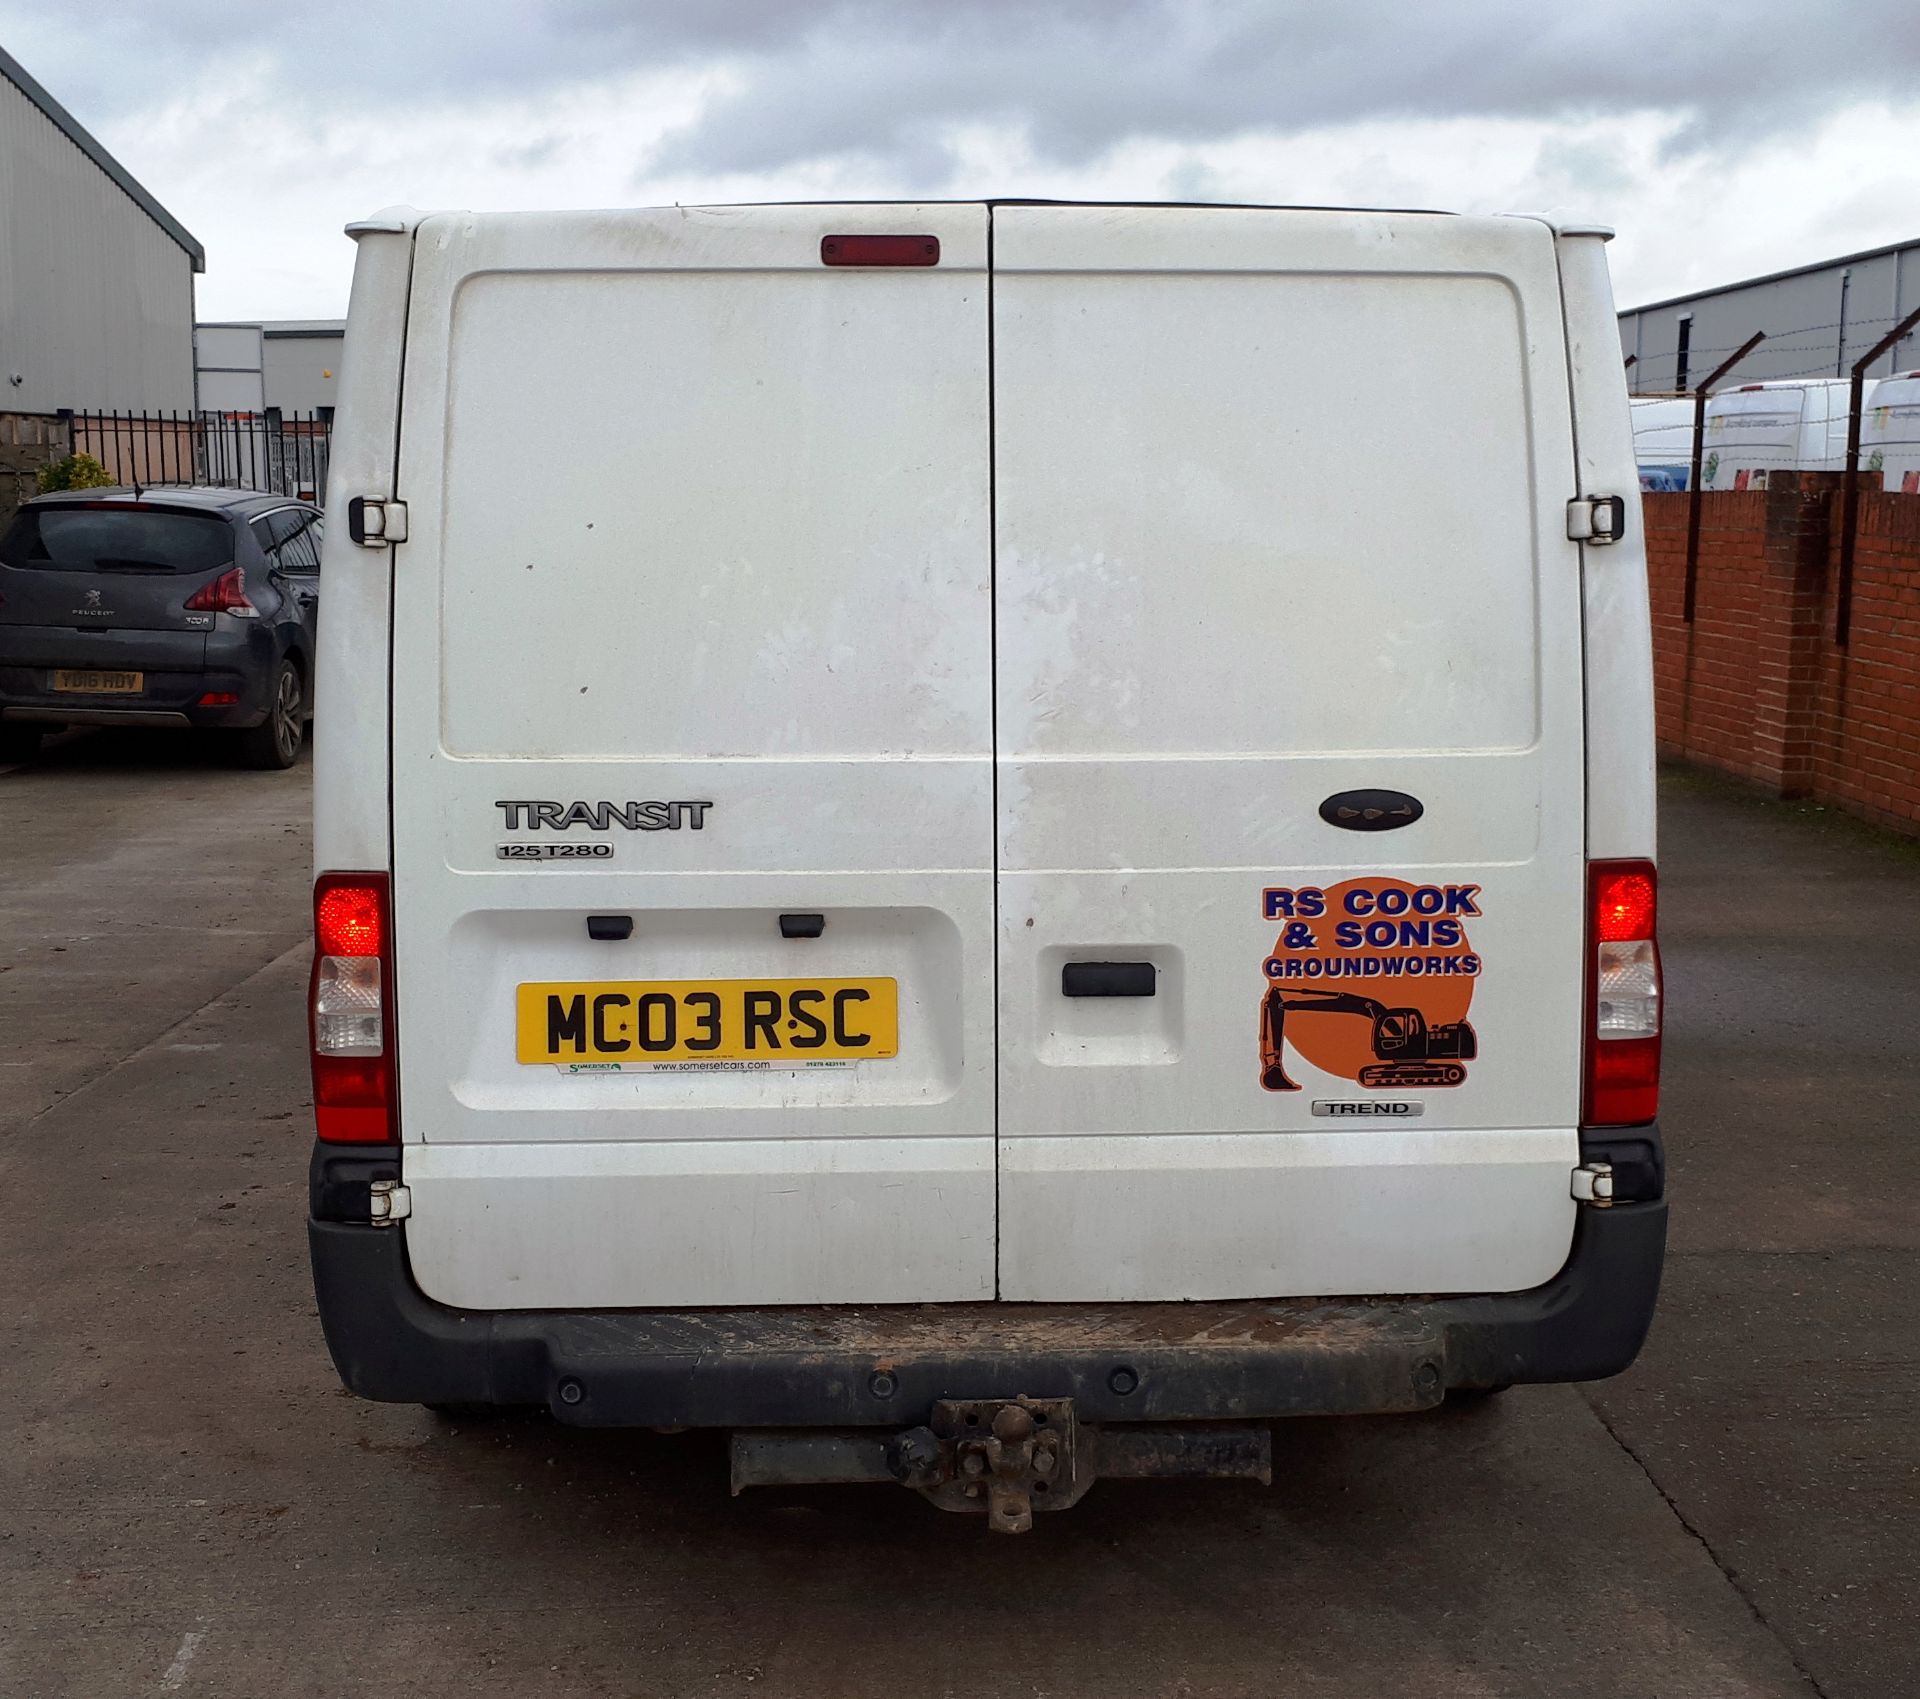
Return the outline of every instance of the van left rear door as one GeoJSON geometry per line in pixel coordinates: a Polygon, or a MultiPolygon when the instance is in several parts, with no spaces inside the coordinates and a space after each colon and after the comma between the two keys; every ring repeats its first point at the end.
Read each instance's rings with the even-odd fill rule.
{"type": "Polygon", "coordinates": [[[411,538],[393,551],[393,833],[400,1104],[414,1277],[438,1301],[479,1309],[933,1301],[991,1297],[994,1273],[992,824],[985,208],[898,206],[704,209],[425,220],[416,236],[398,489],[408,503],[411,538]],[[886,233],[938,241],[938,264],[825,264],[825,238],[886,233]]]}

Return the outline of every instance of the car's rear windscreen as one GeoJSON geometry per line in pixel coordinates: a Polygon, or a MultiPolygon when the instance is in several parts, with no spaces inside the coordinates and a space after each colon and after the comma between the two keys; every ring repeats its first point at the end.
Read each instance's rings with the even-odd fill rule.
{"type": "Polygon", "coordinates": [[[234,558],[230,524],[218,515],[103,506],[27,508],[20,511],[0,541],[0,563],[19,568],[60,571],[195,574],[226,565],[234,558]]]}

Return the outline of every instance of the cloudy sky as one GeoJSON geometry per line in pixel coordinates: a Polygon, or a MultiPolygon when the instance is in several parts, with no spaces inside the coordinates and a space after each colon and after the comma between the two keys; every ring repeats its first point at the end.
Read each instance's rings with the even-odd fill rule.
{"type": "Polygon", "coordinates": [[[0,0],[0,39],[208,248],[202,317],[328,317],[343,312],[352,253],[340,226],[380,206],[538,208],[797,198],[1008,195],[1201,199],[1575,213],[1616,224],[1615,287],[1623,305],[1920,234],[1920,37],[1909,0],[1749,0],[1737,9],[1679,0],[810,0],[314,0],[295,8],[229,0],[93,0],[84,8],[0,0]]]}

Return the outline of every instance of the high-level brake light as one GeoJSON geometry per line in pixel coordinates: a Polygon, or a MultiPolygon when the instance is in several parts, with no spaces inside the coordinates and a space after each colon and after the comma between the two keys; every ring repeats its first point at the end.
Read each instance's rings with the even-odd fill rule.
{"type": "Polygon", "coordinates": [[[822,237],[820,249],[822,263],[829,266],[890,267],[929,267],[939,264],[940,241],[933,235],[882,234],[837,234],[822,237]]]}
{"type": "Polygon", "coordinates": [[[388,1143],[394,1136],[391,910],[388,877],[383,873],[327,873],[318,878],[314,889],[315,955],[310,988],[310,1041],[317,1133],[323,1141],[361,1143],[388,1143]]]}
{"type": "Polygon", "coordinates": [[[1662,989],[1657,937],[1657,873],[1651,861],[1597,861],[1589,865],[1589,970],[1585,1124],[1592,1126],[1625,1126],[1649,1123],[1657,1116],[1662,1022],[1662,989]]]}

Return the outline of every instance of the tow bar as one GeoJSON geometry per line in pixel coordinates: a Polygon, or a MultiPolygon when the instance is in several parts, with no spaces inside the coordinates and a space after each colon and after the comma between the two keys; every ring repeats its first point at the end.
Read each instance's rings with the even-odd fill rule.
{"type": "Polygon", "coordinates": [[[943,1510],[986,1514],[989,1530],[1017,1534],[1031,1529],[1035,1511],[1069,1509],[1101,1478],[1234,1478],[1271,1484],[1271,1436],[1266,1426],[1214,1424],[1096,1426],[1077,1422],[1072,1399],[936,1401],[927,1424],[892,1433],[858,1430],[737,1430],[731,1440],[732,1490],[736,1495],[749,1486],[894,1482],[910,1487],[943,1510]]]}

